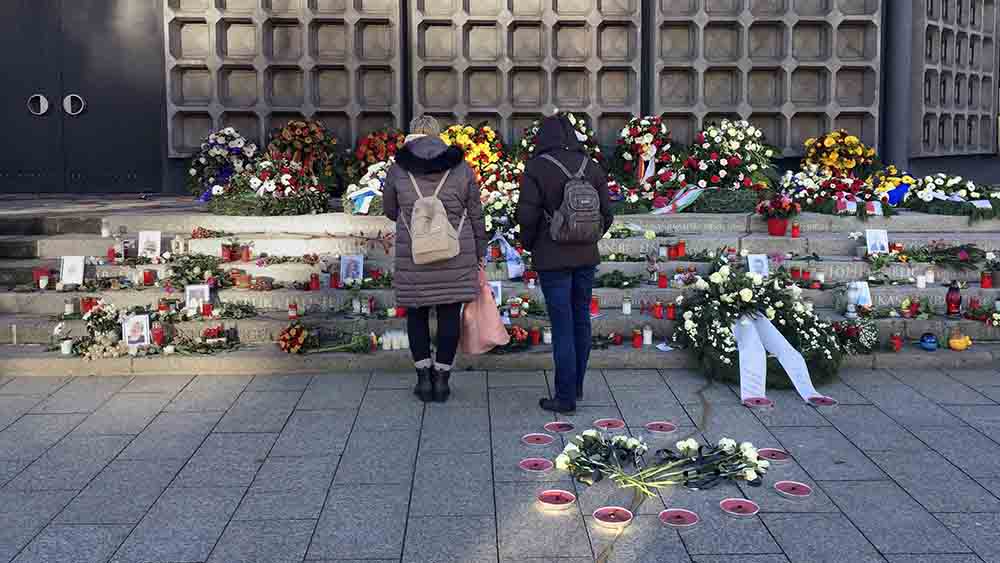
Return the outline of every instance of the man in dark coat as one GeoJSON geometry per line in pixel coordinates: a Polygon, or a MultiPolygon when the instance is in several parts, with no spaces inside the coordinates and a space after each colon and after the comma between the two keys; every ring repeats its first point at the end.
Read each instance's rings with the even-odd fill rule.
{"type": "Polygon", "coordinates": [[[549,232],[549,218],[562,205],[565,186],[569,178],[557,165],[540,156],[551,155],[570,171],[578,171],[585,159],[589,161],[583,176],[598,190],[605,233],[612,226],[613,218],[610,209],[607,172],[589,156],[567,117],[557,114],[543,120],[535,140],[536,146],[532,159],[527,163],[521,182],[518,206],[516,215],[523,247],[532,252],[532,265],[538,272],[552,326],[555,370],[555,397],[541,399],[539,403],[542,409],[558,412],[572,412],[582,395],[583,383],[591,348],[591,329],[590,304],[596,267],[601,261],[597,243],[566,243],[554,241],[549,232]]]}

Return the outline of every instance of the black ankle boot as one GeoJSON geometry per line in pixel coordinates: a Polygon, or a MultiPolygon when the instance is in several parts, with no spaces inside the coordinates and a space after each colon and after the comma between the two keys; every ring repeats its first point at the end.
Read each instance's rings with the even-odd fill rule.
{"type": "Polygon", "coordinates": [[[433,401],[438,402],[446,402],[450,395],[449,378],[450,380],[450,371],[442,371],[434,373],[436,374],[432,380],[433,396],[433,401]]]}
{"type": "Polygon", "coordinates": [[[562,414],[575,414],[575,405],[571,405],[565,404],[556,399],[543,398],[539,400],[539,407],[544,410],[562,414]]]}
{"type": "Polygon", "coordinates": [[[427,402],[431,400],[432,396],[432,382],[433,370],[429,366],[428,368],[419,368],[416,370],[417,374],[417,382],[414,388],[414,394],[418,396],[422,401],[427,402]]]}
{"type": "Polygon", "coordinates": [[[583,387],[584,386],[580,385],[576,387],[576,400],[579,401],[583,399],[584,392],[583,391],[583,387]]]}

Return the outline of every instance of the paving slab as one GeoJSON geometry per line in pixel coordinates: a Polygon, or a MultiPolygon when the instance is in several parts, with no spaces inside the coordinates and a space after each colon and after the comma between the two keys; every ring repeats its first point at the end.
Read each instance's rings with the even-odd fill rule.
{"type": "Polygon", "coordinates": [[[544,389],[534,388],[497,388],[489,390],[489,402],[491,427],[494,433],[501,430],[526,430],[542,428],[546,423],[556,420],[552,413],[540,409],[538,405],[539,399],[548,394],[544,389]]]}
{"type": "Polygon", "coordinates": [[[127,384],[132,378],[115,376],[112,377],[76,378],[57,390],[44,401],[38,404],[31,412],[37,413],[56,413],[61,414],[93,412],[127,384]]]}
{"type": "Polygon", "coordinates": [[[424,408],[423,403],[414,400],[411,390],[389,389],[378,390],[368,389],[360,408],[356,425],[359,429],[370,430],[382,430],[415,429],[420,426],[424,408]]]}
{"type": "Polygon", "coordinates": [[[40,396],[24,395],[7,395],[5,396],[0,396],[0,430],[2,430],[10,425],[23,415],[28,412],[36,405],[44,399],[40,396]]]}
{"type": "Polygon", "coordinates": [[[140,377],[136,377],[119,392],[124,393],[138,393],[165,394],[176,395],[196,377],[192,375],[145,375],[140,377]]]}
{"type": "Polygon", "coordinates": [[[109,463],[132,439],[128,436],[95,436],[71,434],[50,449],[8,484],[8,488],[24,490],[54,490],[65,489],[80,490],[109,463]]]}
{"type": "Polygon", "coordinates": [[[692,563],[789,563],[789,559],[784,554],[768,554],[766,555],[697,555],[692,558],[692,563]]]}
{"type": "Polygon", "coordinates": [[[665,505],[670,508],[684,508],[696,512],[702,520],[692,528],[678,530],[689,554],[756,554],[781,553],[781,550],[758,517],[736,519],[724,514],[719,507],[719,502],[726,498],[743,498],[737,485],[727,483],[712,489],[700,491],[692,491],[679,487],[661,491],[665,505]]]}
{"type": "Polygon", "coordinates": [[[508,482],[561,482],[559,486],[564,487],[568,485],[570,481],[568,473],[554,470],[544,473],[526,472],[518,466],[519,462],[526,458],[541,458],[553,461],[563,449],[562,441],[557,439],[551,444],[544,446],[528,446],[520,442],[520,437],[526,432],[515,432],[505,431],[501,433],[494,432],[493,439],[493,478],[497,483],[508,482]]]}
{"type": "Polygon", "coordinates": [[[880,563],[885,562],[875,548],[844,514],[763,514],[761,518],[790,561],[794,563],[841,563],[849,561],[853,563],[880,563]]]}
{"type": "Polygon", "coordinates": [[[856,446],[863,451],[877,451],[907,449],[922,450],[924,446],[910,430],[904,428],[874,405],[839,405],[836,409],[824,410],[823,416],[827,419],[856,446]]]}
{"type": "Polygon", "coordinates": [[[255,377],[246,388],[246,391],[304,391],[309,385],[314,376],[307,374],[290,374],[288,375],[260,375],[255,377]]]}
{"type": "Polygon", "coordinates": [[[175,482],[176,487],[245,487],[250,485],[276,439],[278,434],[268,433],[240,434],[224,434],[214,433],[209,435],[181,471],[175,482]]]}
{"type": "Polygon", "coordinates": [[[741,405],[738,401],[727,404],[709,404],[707,412],[701,403],[683,405],[694,425],[698,427],[706,439],[712,443],[717,443],[721,438],[728,437],[740,442],[748,441],[760,447],[767,445],[772,445],[776,442],[775,435],[758,420],[750,409],[741,405]]]}
{"type": "Polygon", "coordinates": [[[488,409],[484,407],[448,407],[450,408],[427,409],[424,415],[420,439],[420,450],[430,452],[449,452],[456,454],[487,452],[490,450],[490,429],[488,409]]]}
{"type": "Polygon", "coordinates": [[[251,488],[243,499],[233,519],[237,521],[285,520],[315,520],[319,518],[326,496],[327,491],[325,487],[313,487],[276,491],[264,491],[251,488]]]}
{"type": "Polygon", "coordinates": [[[340,460],[340,456],[300,457],[276,457],[272,455],[266,459],[257,474],[250,490],[269,491],[281,491],[305,488],[319,488],[324,491],[329,487],[340,460]]]}
{"type": "Polygon", "coordinates": [[[631,525],[620,533],[599,526],[592,517],[587,517],[587,527],[595,553],[599,556],[603,553],[611,554],[606,560],[610,563],[690,563],[690,559],[677,532],[670,530],[666,530],[655,515],[640,515],[635,517],[631,525]]]}
{"type": "Polygon", "coordinates": [[[418,430],[399,430],[373,431],[356,429],[352,432],[335,477],[335,484],[403,484],[412,482],[414,464],[418,447],[418,430]]]}
{"type": "Polygon", "coordinates": [[[603,370],[607,383],[612,390],[624,387],[661,387],[665,385],[665,382],[659,371],[652,369],[637,369],[633,370],[623,369],[607,369],[603,370]]]}
{"type": "Polygon", "coordinates": [[[71,561],[75,563],[105,563],[131,531],[131,526],[113,525],[51,525],[44,530],[14,559],[12,563],[43,563],[61,561],[71,561]]]}
{"type": "Polygon", "coordinates": [[[34,460],[56,443],[77,426],[86,418],[86,414],[46,414],[42,415],[26,414],[0,432],[0,459],[11,461],[22,460],[34,460]]]}
{"type": "MultiPolygon", "coordinates": [[[[585,375],[584,379],[583,398],[577,400],[577,406],[603,406],[614,405],[614,401],[604,376],[601,370],[588,370],[585,375]]],[[[554,389],[554,381],[555,375],[554,371],[550,370],[545,372],[546,382],[549,389],[554,389]]]]}
{"type": "Polygon", "coordinates": [[[355,409],[359,408],[370,378],[370,373],[359,374],[343,374],[317,375],[310,382],[305,391],[301,400],[297,406],[297,410],[342,409],[355,409]]]}
{"type": "Polygon", "coordinates": [[[251,380],[251,376],[198,376],[185,387],[173,400],[165,410],[172,412],[203,411],[224,411],[230,407],[251,380]]]}
{"type": "Polygon", "coordinates": [[[32,462],[29,461],[0,461],[0,489],[32,462]]]}
{"type": "Polygon", "coordinates": [[[302,391],[282,391],[261,392],[253,391],[244,391],[221,419],[215,430],[217,432],[267,432],[276,433],[281,431],[302,394],[302,391]]]}
{"type": "Polygon", "coordinates": [[[290,417],[271,452],[271,456],[322,456],[339,455],[343,451],[357,415],[357,411],[350,409],[295,411],[290,417]]]}
{"type": "Polygon", "coordinates": [[[192,412],[188,413],[161,413],[131,442],[118,457],[124,460],[142,460],[187,459],[191,457],[221,418],[223,412],[192,412]]]}
{"type": "Polygon", "coordinates": [[[656,387],[619,387],[613,389],[612,394],[623,419],[630,426],[640,427],[651,421],[670,421],[678,425],[686,425],[693,424],[684,409],[667,386],[662,384],[656,387]]]}
{"type": "Polygon", "coordinates": [[[488,388],[503,387],[547,387],[546,373],[541,370],[512,370],[494,371],[490,370],[487,375],[488,388]]]}
{"type": "Polygon", "coordinates": [[[842,480],[846,481],[870,479],[885,479],[885,474],[858,449],[833,428],[776,428],[771,430],[784,447],[811,477],[818,480],[842,480]]]}
{"type": "Polygon", "coordinates": [[[171,394],[119,393],[111,398],[92,414],[76,429],[74,433],[121,435],[125,434],[132,435],[139,434],[162,410],[171,401],[171,394]]]}
{"type": "Polygon", "coordinates": [[[444,453],[428,453],[422,448],[416,462],[410,511],[410,516],[429,516],[494,515],[493,486],[490,453],[475,453],[456,455],[444,453]]]}
{"type": "Polygon", "coordinates": [[[794,390],[775,390],[768,392],[768,398],[774,402],[774,407],[770,409],[760,409],[752,410],[753,414],[767,427],[800,426],[827,426],[831,424],[820,415],[817,409],[806,403],[794,390]]]}
{"type": "Polygon", "coordinates": [[[402,560],[407,563],[421,563],[435,561],[450,561],[468,563],[492,563],[497,561],[496,521],[491,516],[413,516],[408,521],[402,560]]]}
{"type": "Polygon", "coordinates": [[[902,383],[871,386],[858,391],[873,402],[872,403],[904,427],[908,428],[934,426],[958,426],[963,425],[961,421],[942,407],[925,397],[909,386],[902,383]]]}
{"type": "Polygon", "coordinates": [[[166,490],[111,559],[111,563],[142,563],[152,561],[206,561],[234,512],[245,490],[241,487],[213,488],[181,488],[171,487],[166,490]]]}
{"type": "Polygon", "coordinates": [[[9,561],[69,502],[76,492],[70,491],[18,491],[4,488],[0,490],[0,561],[9,561]]]}
{"type": "Polygon", "coordinates": [[[914,433],[932,449],[943,455],[953,464],[975,478],[1000,478],[1000,446],[994,441],[974,428],[968,427],[950,427],[948,428],[927,428],[915,429],[914,433]]]}
{"type": "Polygon", "coordinates": [[[996,404],[993,400],[985,396],[968,385],[952,378],[946,373],[940,369],[924,370],[915,370],[891,369],[890,371],[903,383],[915,389],[921,394],[938,404],[964,405],[971,404],[996,404]]]}
{"type": "Polygon", "coordinates": [[[622,489],[609,480],[604,480],[589,487],[581,483],[576,483],[577,495],[577,501],[581,512],[585,515],[590,515],[599,508],[606,506],[622,506],[632,509],[635,514],[656,515],[665,508],[662,500],[659,495],[647,498],[635,497],[634,491],[622,489]],[[641,499],[641,504],[636,505],[641,499]]]}
{"type": "Polygon", "coordinates": [[[92,480],[56,518],[56,522],[70,524],[137,524],[179,471],[184,461],[179,459],[168,460],[127,461],[121,460],[113,461],[92,480]]]}
{"type": "Polygon", "coordinates": [[[410,494],[410,485],[336,485],[330,490],[325,507],[316,527],[315,534],[307,552],[307,559],[393,559],[402,553],[407,504],[410,494]]]}
{"type": "Polygon", "coordinates": [[[1000,562],[1000,515],[996,514],[938,514],[937,517],[950,531],[956,535],[987,563],[995,563],[1000,562]]]}
{"type": "Polygon", "coordinates": [[[497,509],[498,543],[501,559],[524,561],[533,557],[551,560],[560,557],[593,557],[583,515],[577,510],[568,510],[550,514],[541,512],[537,507],[536,495],[547,488],[543,485],[527,483],[496,483],[495,490],[497,509]]]}
{"type": "MultiPolygon", "coordinates": [[[[609,418],[622,419],[622,413],[616,405],[609,405],[582,406],[578,405],[574,413],[560,413],[556,414],[556,419],[560,421],[564,421],[572,423],[575,427],[574,432],[567,436],[567,439],[580,432],[593,427],[595,421],[604,418],[609,418]]],[[[528,429],[534,432],[545,432],[544,425],[533,428],[528,429]]]]}
{"type": "Polygon", "coordinates": [[[758,487],[750,486],[744,482],[737,483],[744,496],[758,503],[761,513],[816,513],[839,512],[838,508],[831,500],[822,489],[795,461],[783,464],[772,464],[766,474],[763,485],[758,487]],[[780,494],[774,489],[774,484],[783,480],[789,480],[801,482],[812,486],[813,492],[807,499],[791,499],[780,494]]]}
{"type": "Polygon", "coordinates": [[[978,483],[954,466],[946,458],[929,449],[923,451],[915,450],[908,451],[870,452],[869,457],[876,463],[901,487],[930,512],[1000,512],[1000,502],[978,483]],[[927,467],[933,467],[934,478],[927,479],[927,467]]]}
{"type": "Polygon", "coordinates": [[[995,440],[1000,440],[1000,405],[993,406],[946,406],[947,410],[968,424],[978,429],[995,440]]]}
{"type": "Polygon", "coordinates": [[[731,403],[739,398],[728,385],[716,381],[705,387],[709,382],[702,373],[695,370],[679,369],[661,369],[660,373],[668,386],[682,404],[700,403],[704,400],[710,403],[731,403]]]}
{"type": "MultiPolygon", "coordinates": [[[[427,403],[426,408],[428,413],[434,410],[442,408],[465,408],[478,407],[487,408],[489,403],[487,392],[487,373],[482,371],[457,371],[452,374],[450,381],[451,395],[446,403],[427,403]]],[[[412,389],[415,377],[411,375],[406,389],[412,389]]]]}
{"type": "Polygon", "coordinates": [[[933,555],[887,555],[888,563],[984,563],[981,558],[973,554],[955,554],[951,555],[943,554],[937,554],[933,555]]]}
{"type": "Polygon", "coordinates": [[[856,481],[852,482],[825,482],[820,485],[845,514],[876,547],[882,554],[897,553],[921,554],[938,553],[961,553],[970,551],[962,542],[896,484],[890,481],[856,481]]]}
{"type": "Polygon", "coordinates": [[[0,386],[0,395],[38,395],[47,396],[53,393],[68,383],[72,378],[66,377],[30,376],[32,377],[21,377],[7,378],[2,386],[0,386]]]}
{"type": "Polygon", "coordinates": [[[312,520],[269,520],[267,521],[235,521],[230,523],[212,552],[207,563],[300,563],[304,557],[316,523],[312,520]]]}

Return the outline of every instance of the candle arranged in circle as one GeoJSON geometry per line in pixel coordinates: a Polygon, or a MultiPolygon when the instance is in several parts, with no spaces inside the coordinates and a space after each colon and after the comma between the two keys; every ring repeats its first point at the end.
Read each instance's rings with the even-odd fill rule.
{"type": "Polygon", "coordinates": [[[573,431],[575,427],[572,423],[564,421],[557,421],[555,422],[550,422],[544,425],[544,429],[548,432],[559,433],[565,433],[573,431]]]}
{"type": "Polygon", "coordinates": [[[759,511],[759,506],[751,500],[739,498],[728,498],[720,501],[720,507],[726,514],[738,517],[750,517],[756,515],[759,511]]]}
{"type": "Polygon", "coordinates": [[[812,493],[812,487],[804,483],[793,481],[778,481],[774,486],[775,490],[780,494],[786,497],[794,499],[803,499],[809,497],[812,493]]]}
{"type": "Polygon", "coordinates": [[[597,428],[608,431],[613,431],[625,429],[625,422],[619,419],[611,418],[603,418],[594,421],[593,425],[597,428]]]}
{"type": "Polygon", "coordinates": [[[598,524],[604,527],[612,529],[621,529],[627,526],[633,518],[633,513],[626,508],[615,506],[608,506],[599,508],[593,512],[593,517],[598,524]]]}
{"type": "Polygon", "coordinates": [[[790,454],[783,450],[775,448],[763,448],[758,450],[758,455],[759,457],[767,460],[773,464],[780,464],[789,462],[791,458],[790,454]]]}
{"type": "Polygon", "coordinates": [[[773,407],[774,403],[769,399],[765,397],[754,397],[743,400],[743,405],[752,408],[768,408],[773,407]]]}
{"type": "Polygon", "coordinates": [[[830,397],[824,396],[813,396],[808,399],[809,404],[813,406],[820,407],[830,407],[838,405],[838,402],[834,399],[830,397]]]}
{"type": "Polygon", "coordinates": [[[693,526],[699,522],[700,518],[695,512],[684,509],[668,509],[660,512],[658,516],[661,523],[667,526],[674,527],[684,528],[693,526]]]}
{"type": "Polygon", "coordinates": [[[655,421],[646,424],[645,427],[649,432],[667,434],[675,432],[678,426],[670,422],[662,421],[655,421]]]}
{"type": "Polygon", "coordinates": [[[532,446],[546,446],[550,444],[554,441],[554,438],[550,435],[542,433],[532,433],[524,435],[521,439],[522,443],[532,446]]]}
{"type": "Polygon", "coordinates": [[[531,473],[544,473],[550,471],[554,466],[550,460],[542,458],[527,458],[520,461],[518,465],[521,470],[531,473]]]}
{"type": "Polygon", "coordinates": [[[541,506],[547,510],[565,510],[573,506],[576,500],[576,495],[568,491],[557,489],[545,490],[538,494],[537,499],[541,506]]]}

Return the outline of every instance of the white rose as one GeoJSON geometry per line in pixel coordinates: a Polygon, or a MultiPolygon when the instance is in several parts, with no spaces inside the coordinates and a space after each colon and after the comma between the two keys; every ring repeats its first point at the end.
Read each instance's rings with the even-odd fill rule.
{"type": "Polygon", "coordinates": [[[776,314],[776,312],[774,308],[770,307],[768,307],[765,312],[766,315],[769,320],[773,320],[776,314]]]}
{"type": "Polygon", "coordinates": [[[565,471],[569,469],[570,462],[570,458],[564,454],[559,454],[555,459],[555,465],[556,469],[565,471]]]}
{"type": "Polygon", "coordinates": [[[695,289],[698,290],[704,291],[708,289],[709,288],[709,284],[703,279],[702,278],[698,278],[694,285],[695,289]]]}
{"type": "Polygon", "coordinates": [[[741,299],[745,302],[750,302],[753,298],[753,291],[748,288],[743,288],[745,289],[740,290],[739,295],[741,299]]]}
{"type": "Polygon", "coordinates": [[[686,320],[684,324],[684,329],[690,331],[695,329],[697,325],[691,320],[686,320]]]}
{"type": "Polygon", "coordinates": [[[219,185],[215,185],[212,189],[212,194],[218,196],[218,195],[222,195],[225,191],[223,187],[219,185]]]}
{"type": "Polygon", "coordinates": [[[750,481],[755,481],[758,477],[758,475],[754,469],[748,468],[744,470],[743,476],[745,480],[750,481]]]}
{"type": "Polygon", "coordinates": [[[193,168],[189,170],[189,174],[193,177],[197,175],[197,173],[196,169],[193,168]]]}
{"type": "Polygon", "coordinates": [[[737,443],[735,440],[728,438],[723,438],[719,440],[717,446],[727,453],[734,453],[737,448],[737,443]]]}
{"type": "Polygon", "coordinates": [[[728,265],[725,265],[720,268],[719,269],[718,271],[724,278],[729,276],[731,271],[728,265]]]}
{"type": "Polygon", "coordinates": [[[713,272],[709,277],[709,281],[715,284],[722,284],[724,280],[723,276],[718,272],[713,272]]]}
{"type": "Polygon", "coordinates": [[[595,430],[593,429],[589,429],[582,432],[582,436],[595,438],[599,437],[599,433],[595,430]]]}

